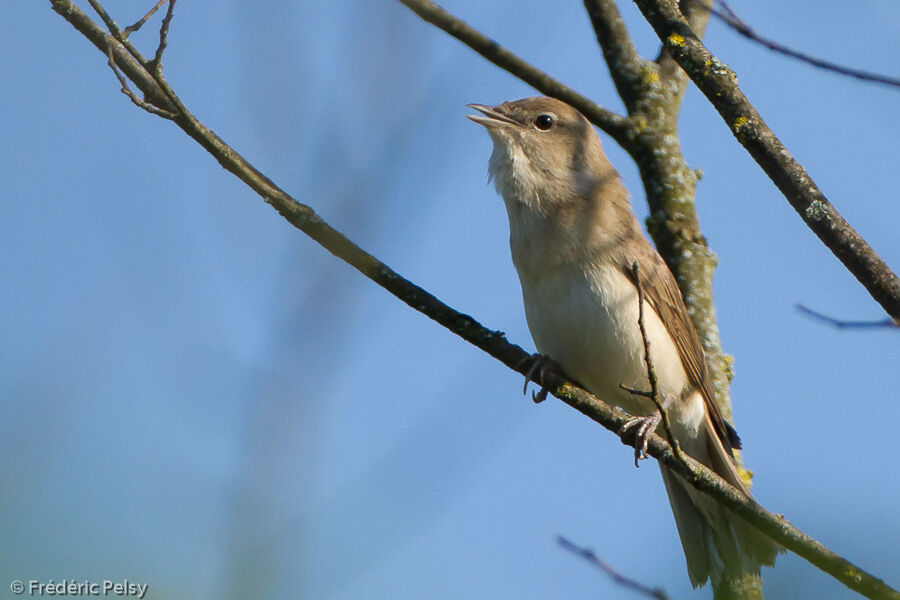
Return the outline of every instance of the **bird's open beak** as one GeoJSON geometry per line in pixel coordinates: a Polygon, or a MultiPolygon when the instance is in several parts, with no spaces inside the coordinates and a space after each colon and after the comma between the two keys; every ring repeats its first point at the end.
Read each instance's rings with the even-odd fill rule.
{"type": "Polygon", "coordinates": [[[475,115],[466,115],[470,120],[489,128],[493,128],[504,127],[510,125],[518,125],[519,123],[510,117],[497,110],[497,108],[474,103],[465,105],[478,111],[485,116],[475,115]]]}

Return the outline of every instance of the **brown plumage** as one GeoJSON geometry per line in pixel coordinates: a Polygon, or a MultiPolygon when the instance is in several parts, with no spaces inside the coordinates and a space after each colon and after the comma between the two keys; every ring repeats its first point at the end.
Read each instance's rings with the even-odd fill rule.
{"type": "MultiPolygon", "coordinates": [[[[528,324],[538,350],[558,362],[564,371],[600,398],[651,424],[655,408],[650,400],[627,393],[620,386],[649,390],[644,359],[643,341],[637,322],[638,298],[632,265],[637,260],[646,305],[645,320],[653,362],[673,433],[684,451],[750,497],[733,461],[732,448],[740,447],[738,437],[718,409],[701,346],[672,273],[641,232],[617,172],[608,161],[594,129],[576,109],[550,98],[529,98],[496,106],[470,105],[482,114],[468,118],[486,127],[495,143],[488,170],[505,202],[510,222],[510,247],[522,288],[528,324]]],[[[761,565],[773,565],[780,547],[709,497],[702,494],[675,473],[661,466],[662,474],[687,561],[689,576],[695,587],[711,579],[715,587],[726,576],[758,573],[761,565]]]]}

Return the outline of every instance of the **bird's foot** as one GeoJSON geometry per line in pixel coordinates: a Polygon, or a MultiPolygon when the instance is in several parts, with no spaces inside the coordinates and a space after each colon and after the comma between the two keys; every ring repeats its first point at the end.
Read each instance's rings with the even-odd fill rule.
{"type": "MultiPolygon", "coordinates": [[[[661,412],[657,409],[647,416],[641,417],[633,417],[629,420],[619,429],[618,434],[621,436],[627,431],[633,428],[637,428],[634,435],[634,449],[635,467],[639,466],[639,460],[644,460],[648,458],[647,450],[650,436],[653,434],[662,419],[661,412]]],[[[671,396],[666,396],[662,402],[663,410],[675,399],[671,396]]]]}
{"type": "Polygon", "coordinates": [[[517,370],[526,369],[525,376],[525,382],[523,388],[523,394],[527,393],[527,387],[530,382],[535,382],[540,386],[540,390],[536,393],[532,390],[532,398],[534,403],[540,403],[544,401],[550,391],[544,386],[544,379],[548,374],[553,373],[558,375],[563,374],[560,365],[548,356],[537,353],[535,353],[521,361],[517,366],[517,370]]]}
{"type": "Polygon", "coordinates": [[[657,410],[647,416],[643,417],[633,417],[622,426],[618,433],[620,436],[630,429],[636,428],[634,439],[634,453],[635,467],[639,466],[638,462],[648,458],[647,452],[649,438],[661,421],[661,413],[657,410]]]}

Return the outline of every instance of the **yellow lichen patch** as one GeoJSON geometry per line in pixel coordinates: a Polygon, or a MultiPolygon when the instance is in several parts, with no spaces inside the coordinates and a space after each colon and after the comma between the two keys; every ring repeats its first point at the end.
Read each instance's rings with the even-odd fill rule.
{"type": "Polygon", "coordinates": [[[636,115],[633,119],[633,125],[635,133],[641,133],[645,131],[648,127],[648,123],[646,117],[642,115],[636,115]]]}
{"type": "MultiPolygon", "coordinates": [[[[753,478],[753,471],[747,469],[742,467],[738,467],[738,472],[741,479],[748,489],[751,487],[753,478]]],[[[738,456],[740,456],[740,450],[734,450],[734,453],[738,456]]]]}
{"type": "Polygon", "coordinates": [[[854,581],[857,582],[861,581],[862,577],[858,570],[857,570],[852,567],[848,567],[845,572],[845,577],[854,581]]]}
{"type": "Polygon", "coordinates": [[[660,79],[657,69],[646,68],[641,71],[641,80],[644,85],[653,85],[659,83],[660,79]]]}
{"type": "Polygon", "coordinates": [[[684,42],[684,37],[679,34],[672,33],[668,38],[668,43],[674,46],[682,46],[684,42]]]}
{"type": "Polygon", "coordinates": [[[734,121],[733,126],[734,130],[739,130],[750,121],[744,116],[740,116],[734,121]]]}

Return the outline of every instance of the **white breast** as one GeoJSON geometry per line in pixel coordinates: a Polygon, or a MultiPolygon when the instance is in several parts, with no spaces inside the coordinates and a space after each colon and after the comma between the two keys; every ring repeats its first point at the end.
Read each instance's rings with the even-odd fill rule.
{"type": "MultiPolygon", "coordinates": [[[[620,384],[637,389],[650,390],[645,366],[643,342],[638,324],[637,290],[624,273],[613,265],[602,263],[597,264],[558,266],[536,277],[521,277],[527,321],[538,350],[558,361],[566,373],[580,382],[601,399],[617,406],[634,415],[646,415],[655,409],[650,400],[622,391],[620,384]]],[[[681,400],[669,408],[670,418],[680,425],[679,429],[697,430],[703,417],[702,400],[698,394],[685,395],[688,386],[688,379],[675,346],[655,311],[645,304],[645,324],[651,348],[651,355],[662,395],[672,395],[681,400]]]]}

